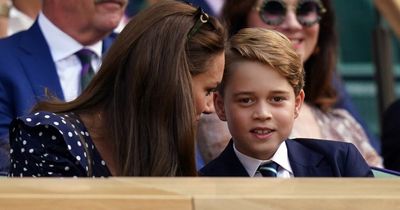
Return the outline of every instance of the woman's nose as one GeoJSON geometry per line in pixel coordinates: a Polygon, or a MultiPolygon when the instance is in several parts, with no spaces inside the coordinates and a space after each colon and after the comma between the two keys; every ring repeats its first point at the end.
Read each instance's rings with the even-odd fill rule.
{"type": "Polygon", "coordinates": [[[203,113],[206,114],[210,114],[215,112],[214,104],[213,99],[213,94],[209,94],[211,95],[207,96],[205,106],[203,113]]]}

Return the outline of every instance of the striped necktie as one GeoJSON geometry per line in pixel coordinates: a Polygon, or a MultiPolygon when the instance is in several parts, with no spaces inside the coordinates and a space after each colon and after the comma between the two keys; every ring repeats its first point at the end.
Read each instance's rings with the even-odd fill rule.
{"type": "Polygon", "coordinates": [[[277,174],[278,164],[272,161],[269,162],[261,165],[260,165],[257,171],[261,173],[263,177],[277,177],[277,174]]]}
{"type": "Polygon", "coordinates": [[[82,66],[80,82],[81,92],[86,88],[94,76],[95,74],[94,70],[91,64],[92,59],[95,53],[88,49],[82,49],[75,53],[79,59],[81,63],[82,66]]]}

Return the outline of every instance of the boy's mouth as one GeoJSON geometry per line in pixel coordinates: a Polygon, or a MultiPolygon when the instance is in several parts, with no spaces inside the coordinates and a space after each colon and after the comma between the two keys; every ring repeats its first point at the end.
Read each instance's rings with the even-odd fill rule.
{"type": "Polygon", "coordinates": [[[256,134],[260,135],[264,135],[272,133],[274,130],[266,128],[253,128],[255,129],[251,129],[250,132],[256,134]]]}
{"type": "Polygon", "coordinates": [[[106,3],[114,3],[119,5],[122,6],[127,3],[123,0],[95,0],[96,5],[97,4],[106,3]]]}

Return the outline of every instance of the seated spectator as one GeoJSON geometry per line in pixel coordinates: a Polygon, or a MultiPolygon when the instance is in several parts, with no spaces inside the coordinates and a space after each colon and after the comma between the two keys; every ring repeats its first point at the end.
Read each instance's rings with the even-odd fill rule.
{"type": "Polygon", "coordinates": [[[230,39],[226,53],[226,65],[222,82],[219,87],[218,92],[214,94],[214,105],[219,118],[227,122],[232,138],[222,154],[200,170],[200,174],[206,176],[265,176],[289,178],[294,177],[366,177],[373,176],[372,171],[354,145],[348,143],[324,140],[306,139],[289,139],[294,121],[299,115],[305,96],[303,89],[304,79],[304,72],[300,56],[293,49],[290,40],[278,32],[261,28],[250,28],[241,30],[230,39]]]}
{"type": "MultiPolygon", "coordinates": [[[[9,143],[8,136],[9,125],[12,119],[27,114],[35,104],[46,96],[46,92],[50,92],[61,100],[70,101],[77,97],[97,71],[100,64],[102,56],[110,46],[116,35],[112,33],[123,15],[127,0],[114,1],[72,0],[42,0],[42,10],[32,27],[25,31],[0,40],[0,144],[7,153],[9,143]]],[[[0,170],[8,173],[9,158],[7,154],[0,159],[0,170]]]]}
{"type": "Polygon", "coordinates": [[[89,85],[77,99],[67,103],[51,100],[38,103],[31,114],[20,117],[13,121],[10,128],[11,162],[10,176],[86,176],[90,177],[125,176],[196,176],[194,146],[196,122],[202,112],[208,112],[206,104],[222,78],[224,66],[225,30],[215,18],[209,16],[201,10],[177,1],[162,1],[137,14],[128,24],[117,38],[104,59],[101,68],[89,85]]]}

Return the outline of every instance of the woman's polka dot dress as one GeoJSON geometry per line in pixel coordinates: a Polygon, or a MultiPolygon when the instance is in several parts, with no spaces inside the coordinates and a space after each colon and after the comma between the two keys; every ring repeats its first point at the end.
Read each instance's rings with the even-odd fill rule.
{"type": "Polygon", "coordinates": [[[79,118],[74,113],[61,114],[57,114],[49,112],[39,112],[15,119],[10,126],[10,157],[11,161],[9,177],[46,177],[50,176],[65,177],[85,177],[89,176],[98,177],[106,177],[111,176],[105,162],[101,157],[94,144],[87,130],[79,118]]]}

